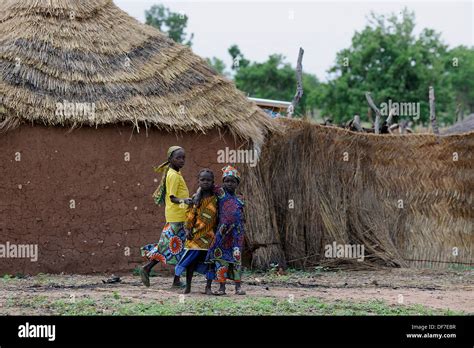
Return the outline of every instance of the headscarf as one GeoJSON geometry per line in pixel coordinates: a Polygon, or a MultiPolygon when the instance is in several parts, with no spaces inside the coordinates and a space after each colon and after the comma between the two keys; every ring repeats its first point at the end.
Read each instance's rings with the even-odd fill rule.
{"type": "Polygon", "coordinates": [[[183,148],[179,146],[171,146],[167,152],[167,161],[166,161],[158,166],[153,168],[156,173],[160,173],[163,172],[162,178],[158,187],[152,195],[156,204],[161,205],[165,203],[166,191],[166,177],[169,170],[170,159],[173,153],[178,150],[183,148]]]}
{"type": "Polygon", "coordinates": [[[223,168],[222,167],[223,174],[223,178],[228,177],[226,176],[231,176],[235,178],[240,182],[241,178],[240,174],[236,168],[232,166],[229,165],[223,168]]]}

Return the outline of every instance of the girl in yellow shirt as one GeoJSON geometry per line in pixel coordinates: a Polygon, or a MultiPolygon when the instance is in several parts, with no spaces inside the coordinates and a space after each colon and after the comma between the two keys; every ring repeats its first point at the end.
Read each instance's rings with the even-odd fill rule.
{"type": "MultiPolygon", "coordinates": [[[[184,223],[186,220],[186,213],[188,205],[192,204],[192,200],[189,196],[189,192],[185,181],[180,172],[185,163],[185,153],[184,149],[178,146],[173,146],[168,149],[168,161],[154,169],[157,173],[164,172],[161,182],[159,186],[153,195],[156,204],[160,205],[165,203],[165,211],[166,223],[161,234],[159,242],[154,244],[149,244],[141,248],[142,256],[149,261],[141,270],[141,278],[144,285],[150,287],[149,275],[153,266],[160,262],[164,264],[176,265],[180,260],[184,253],[184,246],[186,238],[186,233],[184,229],[184,223]]],[[[179,276],[174,276],[173,287],[182,287],[179,276]]]]}

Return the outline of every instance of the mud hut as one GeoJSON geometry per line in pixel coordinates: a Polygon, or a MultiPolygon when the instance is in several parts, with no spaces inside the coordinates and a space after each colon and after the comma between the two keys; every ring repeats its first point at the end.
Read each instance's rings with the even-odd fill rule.
{"type": "MultiPolygon", "coordinates": [[[[161,161],[169,146],[179,144],[187,150],[187,163],[183,172],[191,190],[196,188],[195,176],[200,168],[209,167],[218,173],[224,164],[218,163],[217,150],[259,146],[273,126],[269,117],[235,88],[232,82],[214,72],[203,59],[193,53],[189,47],[178,44],[154,28],[140,23],[122,11],[110,0],[7,0],[0,3],[0,171],[0,245],[38,245],[38,261],[13,256],[0,261],[0,273],[28,273],[47,272],[86,273],[130,270],[141,262],[138,247],[147,242],[157,240],[164,222],[163,212],[154,205],[151,196],[159,180],[152,167],[161,161]]],[[[249,239],[250,250],[255,249],[249,239]]]]}

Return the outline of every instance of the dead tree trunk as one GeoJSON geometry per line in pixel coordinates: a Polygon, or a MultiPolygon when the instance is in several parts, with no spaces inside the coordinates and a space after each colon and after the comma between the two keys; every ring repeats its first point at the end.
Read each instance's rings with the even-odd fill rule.
{"type": "Polygon", "coordinates": [[[288,108],[287,115],[288,118],[292,118],[295,111],[296,107],[300,100],[303,95],[302,71],[302,62],[304,51],[300,46],[299,53],[297,63],[296,71],[297,83],[297,89],[295,95],[291,104],[288,108]]]}
{"type": "Polygon", "coordinates": [[[429,97],[430,115],[430,119],[432,127],[434,134],[439,135],[439,130],[436,119],[435,106],[435,100],[434,89],[431,85],[429,88],[429,97]]]}
{"type": "Polygon", "coordinates": [[[371,96],[370,92],[366,92],[365,95],[368,103],[371,108],[376,114],[374,125],[374,130],[375,134],[379,134],[380,132],[380,121],[381,115],[380,111],[376,106],[371,96]]]}
{"type": "Polygon", "coordinates": [[[386,121],[387,125],[387,127],[390,127],[392,123],[393,118],[393,114],[394,112],[392,107],[389,112],[389,114],[386,121]]]}
{"type": "Polygon", "coordinates": [[[359,132],[363,132],[363,129],[360,123],[360,117],[359,115],[355,115],[354,117],[353,124],[354,128],[359,132]]]}

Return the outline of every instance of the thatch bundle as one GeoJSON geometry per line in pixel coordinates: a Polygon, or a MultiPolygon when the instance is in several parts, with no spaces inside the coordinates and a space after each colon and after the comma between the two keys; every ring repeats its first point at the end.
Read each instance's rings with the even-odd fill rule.
{"type": "MultiPolygon", "coordinates": [[[[259,206],[259,211],[266,214],[253,214],[252,225],[259,226],[261,244],[280,239],[287,262],[292,266],[301,267],[317,265],[345,265],[349,267],[407,266],[412,259],[445,263],[455,262],[472,264],[474,249],[474,213],[473,209],[474,177],[473,159],[474,155],[474,132],[463,135],[437,138],[431,134],[378,136],[311,124],[307,122],[282,120],[280,124],[286,128],[285,136],[273,136],[264,148],[257,170],[264,187],[251,181],[246,189],[249,193],[256,189],[266,193],[266,207],[259,206]],[[365,262],[348,259],[325,258],[325,246],[334,242],[338,244],[365,245],[365,262]],[[276,229],[267,228],[273,218],[276,222],[276,229]]],[[[258,264],[268,264],[278,259],[278,252],[259,259],[258,264]]]]}
{"type": "Polygon", "coordinates": [[[120,122],[132,123],[137,129],[151,125],[170,131],[196,131],[205,132],[213,127],[228,128],[235,135],[258,144],[262,143],[267,130],[272,128],[270,120],[259,108],[236,89],[232,82],[214,72],[203,59],[196,55],[186,46],[178,44],[154,28],[140,23],[115,6],[111,0],[2,0],[0,4],[0,122],[3,129],[15,127],[21,122],[27,121],[52,125],[78,126],[83,125],[95,126],[120,122]],[[84,108],[92,107],[94,112],[84,112],[84,108]]]}

